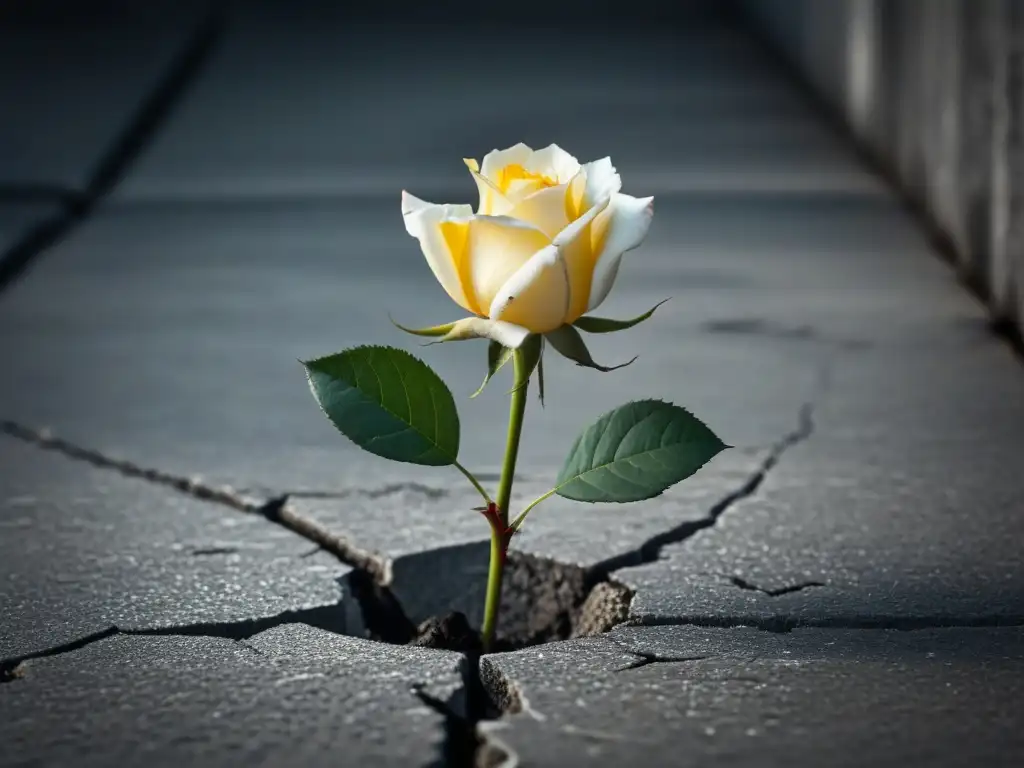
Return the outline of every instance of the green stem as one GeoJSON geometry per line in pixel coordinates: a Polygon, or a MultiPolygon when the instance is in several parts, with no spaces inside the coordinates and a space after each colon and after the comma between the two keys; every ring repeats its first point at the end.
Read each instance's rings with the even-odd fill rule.
{"type": "MultiPolygon", "coordinates": [[[[508,512],[527,399],[528,380],[521,386],[512,392],[505,453],[497,495],[497,517],[491,520],[492,530],[490,562],[482,635],[484,650],[489,652],[495,638],[499,613],[503,575],[510,534],[508,530],[508,512]]],[[[521,351],[517,350],[513,356],[516,382],[525,374],[523,367],[527,364],[521,351]]]]}
{"type": "Polygon", "coordinates": [[[492,500],[487,492],[473,474],[457,461],[452,465],[463,474],[481,495],[487,504],[492,503],[492,500]]]}
{"type": "Polygon", "coordinates": [[[503,575],[507,549],[507,537],[492,524],[491,536],[490,559],[483,626],[481,631],[483,648],[485,652],[491,651],[495,637],[500,604],[503,575]]]}

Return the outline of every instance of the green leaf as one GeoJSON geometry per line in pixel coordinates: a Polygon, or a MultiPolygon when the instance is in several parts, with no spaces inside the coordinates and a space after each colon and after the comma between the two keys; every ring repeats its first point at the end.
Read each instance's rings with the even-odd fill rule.
{"type": "Polygon", "coordinates": [[[609,372],[629,365],[637,359],[637,356],[627,362],[616,366],[603,366],[594,361],[580,333],[572,325],[564,325],[548,333],[544,336],[560,354],[581,366],[595,369],[605,372],[609,372]]]}
{"type": "Polygon", "coordinates": [[[321,408],[335,426],[360,447],[379,456],[397,461],[434,466],[450,465],[457,460],[460,437],[460,424],[453,396],[445,384],[429,366],[405,351],[389,347],[362,346],[304,363],[310,387],[321,408]]]}
{"type": "Polygon", "coordinates": [[[690,476],[727,446],[709,428],[683,408],[658,400],[646,400],[629,403],[605,414],[580,434],[572,448],[557,480],[555,492],[563,497],[584,502],[630,502],[655,497],[672,485],[690,476]]]}
{"type": "Polygon", "coordinates": [[[488,346],[488,368],[484,379],[480,386],[470,397],[475,398],[481,393],[494,375],[512,358],[514,350],[508,348],[495,341],[491,341],[488,346]]]}
{"type": "Polygon", "coordinates": [[[609,333],[628,329],[639,324],[652,316],[657,309],[670,299],[665,299],[658,303],[648,311],[637,317],[627,320],[619,320],[589,316],[580,317],[573,324],[576,328],[589,333],[609,333]]]}

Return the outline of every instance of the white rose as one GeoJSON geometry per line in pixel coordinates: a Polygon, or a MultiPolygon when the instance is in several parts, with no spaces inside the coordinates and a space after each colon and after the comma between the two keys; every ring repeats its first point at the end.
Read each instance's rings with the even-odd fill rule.
{"type": "Polygon", "coordinates": [[[475,316],[461,324],[462,338],[485,335],[509,347],[518,347],[529,334],[548,334],[572,323],[604,302],[615,280],[623,254],[641,244],[649,229],[653,214],[653,197],[637,198],[620,193],[621,181],[609,158],[582,164],[556,145],[535,151],[523,144],[487,154],[479,166],[475,160],[465,160],[481,194],[476,214],[469,205],[440,205],[427,203],[403,191],[402,211],[407,232],[418,239],[431,270],[452,299],[475,316]]]}

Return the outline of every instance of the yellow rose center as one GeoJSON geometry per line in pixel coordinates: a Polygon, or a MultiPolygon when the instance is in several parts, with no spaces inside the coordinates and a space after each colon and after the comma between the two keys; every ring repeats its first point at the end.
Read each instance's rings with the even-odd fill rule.
{"type": "Polygon", "coordinates": [[[496,179],[493,180],[502,193],[508,193],[513,185],[520,186],[517,182],[522,182],[529,187],[544,188],[553,187],[559,184],[558,180],[539,173],[532,172],[518,164],[510,164],[500,170],[496,179]]]}

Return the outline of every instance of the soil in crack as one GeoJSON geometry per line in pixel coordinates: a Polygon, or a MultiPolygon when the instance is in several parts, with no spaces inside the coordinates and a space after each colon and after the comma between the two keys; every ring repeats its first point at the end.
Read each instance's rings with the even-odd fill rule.
{"type": "MultiPolygon", "coordinates": [[[[349,633],[383,642],[477,653],[481,650],[480,636],[489,552],[487,541],[429,551],[400,558],[393,563],[391,583],[384,587],[363,571],[353,571],[341,580],[344,591],[359,608],[359,614],[346,621],[349,633]]],[[[586,568],[520,552],[510,552],[506,569],[496,651],[507,651],[570,638],[602,633],[627,620],[632,591],[606,577],[595,577],[586,568]]]]}

